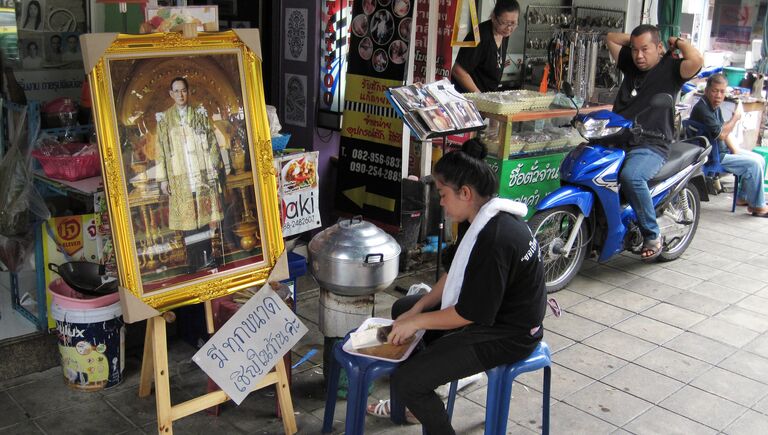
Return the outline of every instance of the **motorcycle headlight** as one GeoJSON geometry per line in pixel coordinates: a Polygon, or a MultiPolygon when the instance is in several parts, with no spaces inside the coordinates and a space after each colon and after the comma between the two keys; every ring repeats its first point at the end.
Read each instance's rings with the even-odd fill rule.
{"type": "Polygon", "coordinates": [[[575,126],[576,128],[583,137],[587,139],[592,139],[606,137],[618,133],[621,129],[621,127],[607,127],[609,120],[605,119],[589,119],[585,122],[576,121],[575,126]]]}

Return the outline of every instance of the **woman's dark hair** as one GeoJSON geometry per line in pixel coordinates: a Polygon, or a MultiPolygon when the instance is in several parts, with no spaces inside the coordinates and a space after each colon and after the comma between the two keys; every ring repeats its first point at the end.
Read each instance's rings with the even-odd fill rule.
{"type": "Polygon", "coordinates": [[[27,28],[28,23],[30,18],[29,13],[30,8],[32,5],[36,5],[38,13],[37,14],[33,29],[38,30],[41,23],[41,17],[43,12],[39,1],[35,0],[31,0],[27,5],[26,16],[25,22],[22,28],[27,28]]]}
{"type": "Polygon", "coordinates": [[[33,46],[36,47],[34,48],[39,50],[39,48],[38,44],[34,41],[29,41],[26,46],[28,52],[33,46]]]}
{"type": "Polygon", "coordinates": [[[497,18],[504,13],[509,12],[519,12],[520,8],[519,4],[517,0],[497,0],[493,10],[493,15],[497,18]]]}
{"type": "Polygon", "coordinates": [[[434,168],[434,175],[444,184],[449,185],[456,189],[466,185],[474,189],[481,197],[491,197],[497,193],[498,185],[497,179],[489,165],[483,160],[487,154],[487,147],[477,139],[470,139],[464,143],[460,151],[451,152],[443,156],[436,164],[434,168]]]}

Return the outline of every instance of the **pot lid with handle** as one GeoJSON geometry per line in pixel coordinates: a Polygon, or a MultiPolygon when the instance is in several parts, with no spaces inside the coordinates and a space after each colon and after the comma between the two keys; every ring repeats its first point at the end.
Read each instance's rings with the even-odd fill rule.
{"type": "Polygon", "coordinates": [[[383,262],[399,256],[401,249],[397,241],[390,235],[372,223],[364,221],[359,215],[349,219],[341,219],[334,225],[317,234],[310,242],[308,248],[312,255],[329,258],[335,261],[353,262],[355,263],[364,262],[368,263],[383,262]]]}

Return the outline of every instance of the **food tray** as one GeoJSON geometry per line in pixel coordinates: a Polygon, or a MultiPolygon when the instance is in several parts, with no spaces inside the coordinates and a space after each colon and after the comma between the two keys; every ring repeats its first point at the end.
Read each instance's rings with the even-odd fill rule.
{"type": "Polygon", "coordinates": [[[552,103],[555,97],[555,93],[549,92],[543,95],[537,92],[524,90],[493,92],[464,94],[464,96],[473,101],[479,110],[485,112],[506,115],[526,111],[547,109],[552,103]]]}
{"type": "MultiPolygon", "coordinates": [[[[426,330],[418,330],[415,334],[414,338],[408,345],[394,346],[401,349],[397,358],[389,358],[375,354],[376,348],[393,347],[393,345],[386,344],[357,350],[352,347],[351,340],[347,340],[342,347],[344,351],[352,355],[376,359],[391,362],[401,362],[408,358],[420,341],[426,330]]],[[[394,323],[392,319],[379,318],[374,317],[365,320],[363,323],[355,332],[362,331],[368,329],[371,324],[375,324],[381,326],[387,326],[394,323]]]]}

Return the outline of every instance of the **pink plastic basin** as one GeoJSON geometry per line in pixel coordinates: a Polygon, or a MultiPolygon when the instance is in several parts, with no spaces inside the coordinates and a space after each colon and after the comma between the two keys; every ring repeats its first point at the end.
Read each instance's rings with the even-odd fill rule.
{"type": "Polygon", "coordinates": [[[52,295],[53,302],[59,304],[62,308],[84,309],[105,307],[113,304],[119,300],[119,292],[99,297],[91,297],[83,294],[73,289],[60,278],[57,278],[51,282],[49,287],[52,295]]]}

